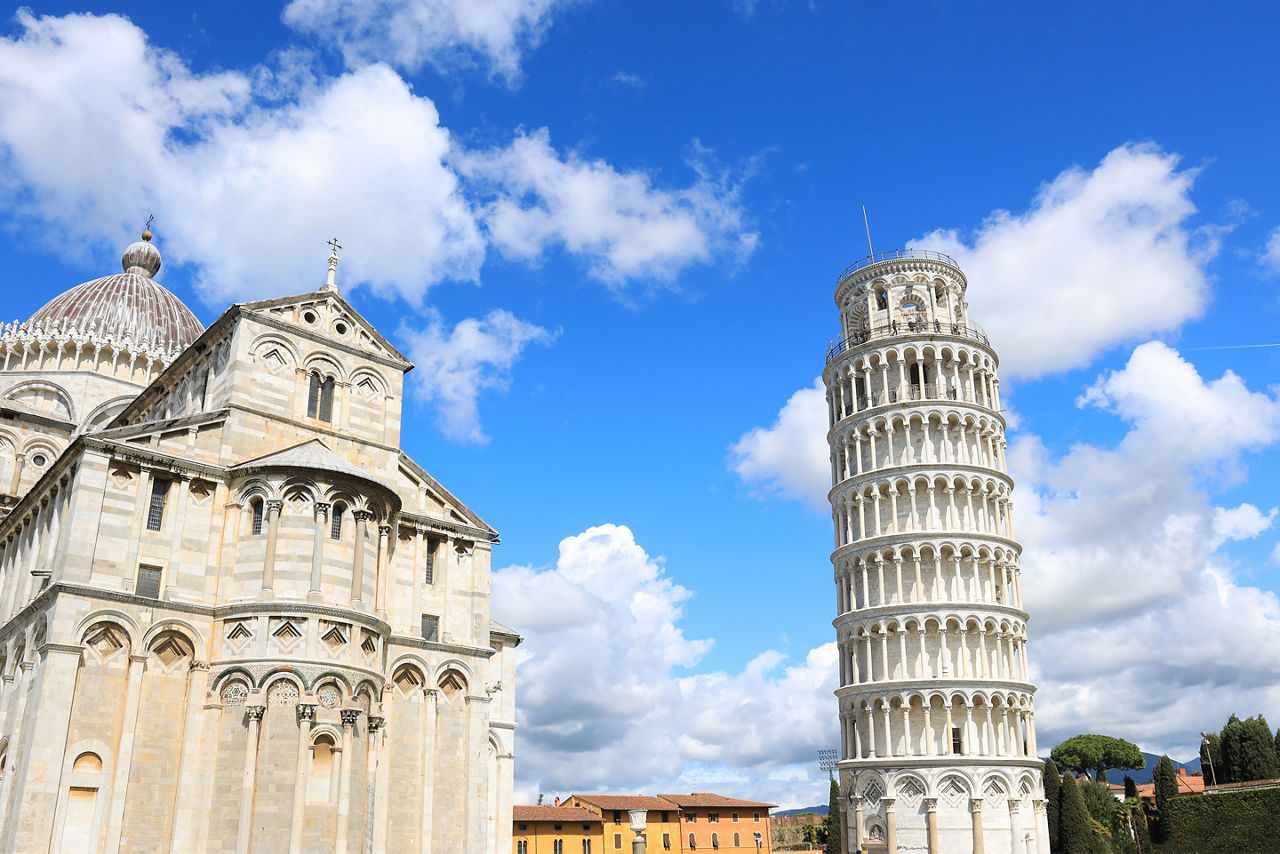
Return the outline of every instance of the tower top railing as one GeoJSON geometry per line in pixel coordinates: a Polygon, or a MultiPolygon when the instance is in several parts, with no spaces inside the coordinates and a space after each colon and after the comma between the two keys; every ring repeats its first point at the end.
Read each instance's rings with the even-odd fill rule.
{"type": "Polygon", "coordinates": [[[832,339],[827,348],[826,362],[829,363],[853,347],[874,339],[910,335],[927,335],[938,334],[970,339],[990,347],[989,337],[979,326],[971,321],[959,322],[919,320],[895,320],[888,324],[857,332],[847,337],[838,335],[832,339]]]}
{"type": "Polygon", "coordinates": [[[941,262],[959,269],[958,263],[951,257],[943,253],[930,250],[912,249],[898,249],[872,254],[852,264],[843,270],[837,278],[837,284],[854,273],[865,268],[885,261],[907,259],[931,260],[941,262]]]}

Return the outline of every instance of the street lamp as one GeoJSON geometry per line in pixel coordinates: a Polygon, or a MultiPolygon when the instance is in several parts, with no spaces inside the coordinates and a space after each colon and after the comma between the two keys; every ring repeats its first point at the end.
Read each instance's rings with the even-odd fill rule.
{"type": "Polygon", "coordinates": [[[1201,746],[1205,748],[1205,754],[1209,761],[1210,769],[1210,774],[1213,779],[1213,783],[1216,787],[1218,783],[1216,776],[1216,772],[1213,766],[1211,751],[1211,742],[1208,733],[1202,732],[1202,739],[1201,746]]]}

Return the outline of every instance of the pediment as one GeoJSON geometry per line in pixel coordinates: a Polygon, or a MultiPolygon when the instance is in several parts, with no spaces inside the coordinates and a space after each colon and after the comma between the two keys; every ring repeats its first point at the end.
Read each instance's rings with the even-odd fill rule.
{"type": "Polygon", "coordinates": [[[377,357],[398,365],[405,371],[413,366],[383,335],[339,294],[332,292],[315,292],[306,294],[250,303],[243,306],[243,310],[251,317],[307,336],[338,347],[377,357]]]}

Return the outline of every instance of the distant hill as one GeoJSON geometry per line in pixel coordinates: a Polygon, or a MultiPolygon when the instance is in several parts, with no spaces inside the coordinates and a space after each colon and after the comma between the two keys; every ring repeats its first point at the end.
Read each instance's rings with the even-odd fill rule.
{"type": "Polygon", "coordinates": [[[770,813],[771,816],[780,817],[811,813],[824,816],[828,814],[829,808],[827,804],[823,804],[816,806],[779,811],[774,811],[770,813]]]}
{"type": "MultiPolygon", "coordinates": [[[[1140,770],[1113,769],[1108,771],[1108,783],[1122,783],[1126,775],[1132,777],[1137,784],[1152,782],[1155,764],[1160,760],[1160,755],[1143,752],[1146,764],[1144,768],[1140,770]]],[[[1175,768],[1185,768],[1188,774],[1200,774],[1200,758],[1197,756],[1189,762],[1180,762],[1172,759],[1175,768]]]]}

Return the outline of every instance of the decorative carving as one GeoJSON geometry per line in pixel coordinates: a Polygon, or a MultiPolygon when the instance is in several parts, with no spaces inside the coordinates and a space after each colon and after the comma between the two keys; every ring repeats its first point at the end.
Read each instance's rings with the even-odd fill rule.
{"type": "Polygon", "coordinates": [[[279,516],[283,508],[284,504],[283,500],[274,499],[266,501],[266,508],[268,513],[268,517],[275,516],[279,516]]]}
{"type": "Polygon", "coordinates": [[[299,691],[296,685],[287,679],[281,679],[273,683],[268,692],[267,703],[272,706],[286,706],[296,703],[299,697],[299,691]]]}
{"type": "Polygon", "coordinates": [[[256,721],[260,722],[266,710],[266,706],[255,705],[245,706],[247,716],[250,721],[256,721]]]}
{"type": "Polygon", "coordinates": [[[210,662],[203,660],[192,660],[189,666],[189,670],[200,671],[210,671],[210,662]]]}
{"type": "Polygon", "coordinates": [[[226,683],[221,689],[220,696],[222,705],[227,706],[240,706],[244,705],[249,692],[246,683],[237,680],[226,683]]]}
{"type": "Polygon", "coordinates": [[[327,683],[321,686],[317,692],[317,697],[320,704],[327,709],[335,709],[340,705],[341,699],[341,694],[337,686],[332,683],[327,683]]]}
{"type": "Polygon", "coordinates": [[[343,727],[351,727],[355,726],[363,710],[357,708],[355,709],[348,708],[340,710],[340,715],[343,727]]]}
{"type": "Polygon", "coordinates": [[[938,802],[938,798],[934,797],[923,798],[923,803],[927,812],[936,812],[938,802]]]}
{"type": "Polygon", "coordinates": [[[969,804],[970,813],[981,813],[983,808],[983,798],[971,798],[969,804]]]}
{"type": "Polygon", "coordinates": [[[367,720],[367,724],[369,733],[375,733],[382,729],[385,724],[385,717],[370,715],[367,720]]]}
{"type": "Polygon", "coordinates": [[[299,722],[305,721],[310,722],[314,721],[317,708],[315,704],[305,703],[297,703],[297,717],[299,722]]]}
{"type": "Polygon", "coordinates": [[[317,517],[327,520],[331,509],[331,502],[315,502],[313,506],[314,511],[317,517]]]}

